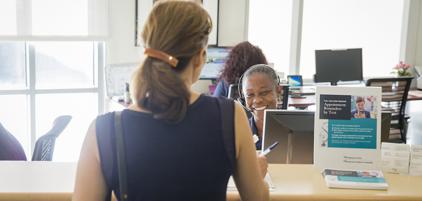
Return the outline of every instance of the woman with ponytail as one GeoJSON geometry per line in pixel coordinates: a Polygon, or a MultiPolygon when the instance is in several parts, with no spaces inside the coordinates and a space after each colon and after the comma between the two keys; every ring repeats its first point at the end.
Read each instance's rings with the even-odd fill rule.
{"type": "Polygon", "coordinates": [[[119,200],[132,200],[136,201],[151,200],[161,201],[168,200],[176,201],[205,200],[221,201],[226,200],[227,183],[231,174],[237,185],[241,199],[245,201],[269,200],[268,186],[263,179],[266,173],[267,164],[265,158],[257,157],[246,115],[241,106],[225,99],[206,96],[193,91],[191,87],[198,79],[206,58],[206,50],[212,23],[209,15],[200,5],[191,1],[159,1],[153,8],[147,20],[142,33],[144,45],[144,61],[133,75],[131,86],[133,104],[120,113],[125,157],[126,182],[122,182],[120,171],[121,167],[116,139],[118,131],[114,112],[98,116],[89,128],[82,148],[78,166],[73,201],[99,201],[110,200],[112,191],[119,200]],[[230,135],[226,135],[224,115],[232,116],[230,135]],[[232,108],[227,115],[221,109],[221,103],[230,103],[232,108]],[[127,192],[121,196],[121,182],[127,185],[127,192]],[[233,150],[233,155],[227,150],[233,150]]]}

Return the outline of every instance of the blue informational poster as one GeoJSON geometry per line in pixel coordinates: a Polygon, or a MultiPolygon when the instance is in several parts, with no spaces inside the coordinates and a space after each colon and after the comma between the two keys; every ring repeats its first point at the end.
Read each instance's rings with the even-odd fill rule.
{"type": "Polygon", "coordinates": [[[342,120],[338,120],[332,119],[328,121],[328,147],[337,148],[349,148],[372,149],[376,149],[377,142],[376,133],[376,129],[377,124],[376,119],[360,119],[342,120]]]}
{"type": "Polygon", "coordinates": [[[324,168],[346,168],[373,169],[378,167],[380,159],[379,153],[380,147],[380,119],[381,109],[380,105],[381,95],[381,89],[372,87],[356,87],[323,86],[317,87],[316,94],[316,105],[314,137],[314,164],[319,167],[324,168]]]}

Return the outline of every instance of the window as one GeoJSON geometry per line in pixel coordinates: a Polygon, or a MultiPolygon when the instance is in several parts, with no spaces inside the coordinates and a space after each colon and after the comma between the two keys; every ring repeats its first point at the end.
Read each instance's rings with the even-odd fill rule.
{"type": "Polygon", "coordinates": [[[74,161],[78,159],[82,143],[88,127],[97,114],[102,112],[101,108],[101,91],[98,76],[98,70],[105,54],[100,50],[105,46],[102,42],[60,41],[55,41],[39,42],[6,42],[0,43],[0,69],[0,121],[19,141],[22,145],[28,158],[30,159],[36,139],[47,133],[52,127],[54,119],[61,115],[72,115],[72,120],[57,140],[53,157],[53,161],[74,161]]]}
{"type": "Polygon", "coordinates": [[[64,37],[89,37],[103,38],[107,36],[108,22],[108,1],[106,0],[0,0],[0,36],[8,36],[9,39],[13,37],[17,39],[31,40],[37,37],[48,37],[48,41],[57,36],[64,37]]]}
{"type": "Polygon", "coordinates": [[[287,73],[289,70],[289,62],[291,34],[292,8],[292,1],[268,0],[263,1],[261,0],[249,0],[249,12],[248,39],[251,43],[260,47],[263,51],[267,58],[268,62],[273,63],[276,70],[287,73]]]}
{"type": "Polygon", "coordinates": [[[108,33],[108,0],[0,0],[0,121],[22,144],[28,159],[31,159],[36,140],[51,129],[55,118],[61,115],[71,115],[72,119],[57,140],[53,157],[53,161],[77,161],[83,140],[89,125],[98,114],[103,112],[103,89],[102,69],[104,69],[104,42],[108,33]]]}
{"type": "Polygon", "coordinates": [[[389,75],[393,66],[399,61],[402,17],[403,15],[403,0],[373,0],[369,1],[365,0],[305,0],[303,10],[303,21],[300,63],[300,74],[310,79],[315,73],[315,50],[320,49],[331,49],[362,48],[363,66],[363,73],[364,77],[389,75]]]}
{"type": "Polygon", "coordinates": [[[94,60],[93,55],[94,47],[92,42],[35,42],[31,43],[35,50],[36,88],[39,89],[70,88],[88,88],[94,86],[94,68],[93,70],[94,60]]]}
{"type": "Polygon", "coordinates": [[[36,137],[37,139],[46,133],[51,129],[54,119],[61,115],[71,115],[72,119],[66,128],[57,139],[56,142],[53,158],[54,161],[77,161],[81,148],[83,140],[90,124],[95,118],[98,113],[98,93],[52,93],[50,94],[37,94],[35,98],[36,116],[36,137]]]}
{"type": "Polygon", "coordinates": [[[29,98],[27,95],[21,94],[16,95],[10,94],[2,94],[0,89],[0,122],[10,133],[14,135],[16,139],[20,142],[26,154],[27,158],[30,156],[31,136],[30,131],[29,98]]]}
{"type": "Polygon", "coordinates": [[[16,0],[1,0],[0,3],[0,25],[1,23],[0,30],[0,35],[12,35],[16,34],[17,27],[16,8],[16,0]]]}
{"type": "Polygon", "coordinates": [[[26,86],[26,79],[25,58],[25,44],[22,42],[0,42],[0,89],[24,89],[26,86]]]}

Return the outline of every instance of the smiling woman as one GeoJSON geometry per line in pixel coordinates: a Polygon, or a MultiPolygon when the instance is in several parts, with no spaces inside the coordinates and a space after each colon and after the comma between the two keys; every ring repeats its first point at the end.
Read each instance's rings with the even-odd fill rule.
{"type": "Polygon", "coordinates": [[[267,65],[263,64],[258,64],[249,68],[244,74],[241,79],[242,87],[242,93],[245,98],[246,107],[252,114],[252,116],[249,120],[250,126],[252,130],[253,134],[258,136],[259,140],[256,144],[256,149],[261,149],[261,143],[263,132],[263,127],[264,109],[277,109],[277,101],[279,96],[281,92],[281,87],[279,84],[279,78],[276,73],[274,69],[267,65]]]}

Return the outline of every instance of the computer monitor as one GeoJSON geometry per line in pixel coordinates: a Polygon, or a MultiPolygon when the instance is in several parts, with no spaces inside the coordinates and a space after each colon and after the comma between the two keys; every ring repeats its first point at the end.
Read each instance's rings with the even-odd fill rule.
{"type": "Polygon", "coordinates": [[[279,145],[272,150],[267,156],[268,163],[298,164],[313,164],[314,127],[314,111],[292,110],[266,110],[264,117],[264,129],[262,148],[264,150],[278,140],[279,145]]]}
{"type": "Polygon", "coordinates": [[[230,52],[231,48],[227,47],[208,47],[207,52],[207,59],[206,63],[203,68],[200,75],[200,79],[205,80],[214,80],[218,78],[221,70],[223,69],[226,60],[230,52]]]}
{"type": "Polygon", "coordinates": [[[301,75],[288,75],[287,78],[288,83],[290,87],[291,88],[303,86],[303,82],[302,77],[301,75]]]}
{"type": "Polygon", "coordinates": [[[362,51],[361,47],[356,49],[329,50],[315,50],[316,72],[314,79],[315,82],[329,82],[333,85],[336,85],[338,81],[350,81],[363,80],[362,69],[362,51]]]}

